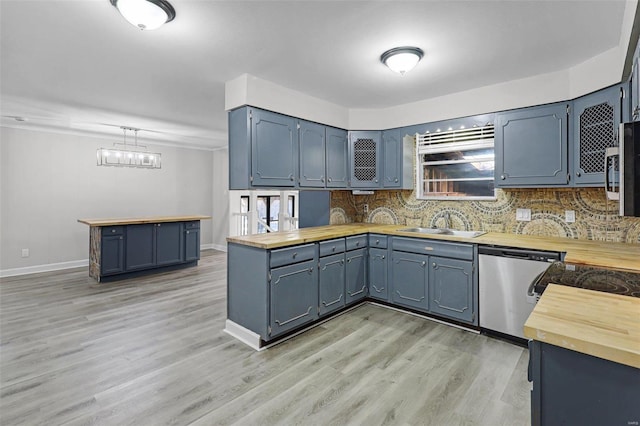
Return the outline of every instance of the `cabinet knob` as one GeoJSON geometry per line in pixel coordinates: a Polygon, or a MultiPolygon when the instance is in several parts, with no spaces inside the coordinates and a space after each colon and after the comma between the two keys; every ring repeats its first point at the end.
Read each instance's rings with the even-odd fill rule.
{"type": "Polygon", "coordinates": [[[432,266],[435,268],[437,268],[437,264],[434,262],[433,261],[432,266]]]}
{"type": "Polygon", "coordinates": [[[576,172],[576,176],[579,177],[581,176],[581,172],[577,171],[579,172],[576,172]]]}
{"type": "Polygon", "coordinates": [[[313,273],[313,268],[309,268],[308,273],[311,274],[313,273]]]}
{"type": "Polygon", "coordinates": [[[323,182],[325,181],[324,177],[321,177],[320,181],[321,179],[321,182],[325,183],[323,182]]]}
{"type": "Polygon", "coordinates": [[[114,233],[117,231],[114,229],[113,228],[111,232],[114,233]]]}
{"type": "Polygon", "coordinates": [[[359,246],[360,244],[360,243],[358,240],[356,243],[356,246],[359,246]]]}
{"type": "Polygon", "coordinates": [[[294,258],[296,258],[298,254],[297,252],[294,252],[292,256],[294,258]]]}
{"type": "Polygon", "coordinates": [[[121,236],[120,235],[119,240],[123,240],[123,237],[121,236]]]}
{"type": "Polygon", "coordinates": [[[426,261],[422,261],[421,265],[424,267],[425,265],[426,267],[426,261]]]}
{"type": "Polygon", "coordinates": [[[384,255],[380,258],[383,260],[387,257],[384,255]]]}
{"type": "Polygon", "coordinates": [[[158,227],[159,227],[162,225],[160,224],[155,225],[158,227]]]}
{"type": "Polygon", "coordinates": [[[376,239],[375,243],[378,244],[380,243],[380,240],[378,239],[376,239]]]}
{"type": "Polygon", "coordinates": [[[505,180],[506,178],[506,176],[504,175],[502,175],[500,176],[501,180],[505,180]]]}
{"type": "Polygon", "coordinates": [[[394,181],[396,184],[398,182],[398,178],[395,178],[394,181]]]}
{"type": "Polygon", "coordinates": [[[336,250],[336,246],[333,246],[332,249],[333,252],[337,251],[336,250]]]}
{"type": "Polygon", "coordinates": [[[189,234],[190,231],[186,231],[186,234],[189,234]]]}
{"type": "Polygon", "coordinates": [[[290,176],[290,180],[293,181],[294,181],[294,177],[292,176],[290,176]]]}
{"type": "Polygon", "coordinates": [[[378,179],[375,179],[374,182],[377,183],[378,183],[378,179]]]}
{"type": "Polygon", "coordinates": [[[328,182],[332,182],[332,178],[330,176],[328,179],[328,182]]]}
{"type": "Polygon", "coordinates": [[[344,265],[344,259],[343,259],[340,261],[341,265],[344,265]]]}

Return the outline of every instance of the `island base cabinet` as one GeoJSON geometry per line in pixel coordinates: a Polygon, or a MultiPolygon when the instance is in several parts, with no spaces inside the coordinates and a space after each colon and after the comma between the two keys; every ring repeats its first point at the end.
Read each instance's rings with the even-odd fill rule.
{"type": "Polygon", "coordinates": [[[279,335],[299,326],[310,322],[318,318],[318,276],[317,259],[273,269],[270,272],[270,337],[279,335]]]}
{"type": "Polygon", "coordinates": [[[100,266],[102,275],[116,274],[124,272],[124,239],[123,235],[116,235],[112,236],[103,236],[101,244],[101,262],[100,266]]]}
{"type": "Polygon", "coordinates": [[[184,231],[185,234],[184,239],[184,243],[185,261],[192,261],[200,259],[200,232],[199,228],[189,228],[184,231]]]}
{"type": "Polygon", "coordinates": [[[380,299],[386,301],[388,300],[387,255],[387,249],[369,248],[369,296],[376,299],[380,299]]]}
{"type": "Polygon", "coordinates": [[[428,272],[427,265],[429,256],[410,253],[398,252],[394,251],[392,261],[392,302],[423,311],[428,311],[428,272]]]}
{"type": "Polygon", "coordinates": [[[156,236],[154,224],[142,224],[138,225],[131,225],[127,226],[126,235],[126,258],[125,266],[127,271],[150,268],[156,266],[155,249],[156,246],[155,241],[156,236]]]}
{"type": "Polygon", "coordinates": [[[345,306],[345,260],[344,253],[334,255],[320,258],[319,265],[319,314],[322,316],[339,309],[345,306]]]}
{"type": "Polygon", "coordinates": [[[465,261],[431,256],[429,259],[430,263],[429,274],[429,289],[430,311],[434,314],[440,315],[467,322],[473,322],[476,318],[474,300],[477,296],[474,290],[473,265],[472,261],[465,261]]]}
{"type": "Polygon", "coordinates": [[[183,262],[183,225],[179,222],[174,223],[160,223],[156,225],[156,265],[167,265],[183,262]]]}
{"type": "Polygon", "coordinates": [[[366,248],[349,251],[346,254],[346,304],[354,303],[363,299],[367,296],[366,259],[366,248]]]}
{"type": "Polygon", "coordinates": [[[537,341],[529,341],[529,359],[528,379],[533,383],[531,394],[531,408],[532,426],[567,425],[622,425],[637,424],[640,420],[640,369],[537,341]]]}

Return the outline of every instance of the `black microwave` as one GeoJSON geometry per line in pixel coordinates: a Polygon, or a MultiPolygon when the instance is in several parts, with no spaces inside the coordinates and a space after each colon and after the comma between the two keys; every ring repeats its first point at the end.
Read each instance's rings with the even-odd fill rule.
{"type": "Polygon", "coordinates": [[[640,122],[621,123],[620,128],[619,147],[607,148],[605,158],[605,185],[608,199],[619,200],[620,208],[620,216],[625,216],[640,217],[640,122]],[[617,161],[609,161],[612,159],[617,157],[617,161]],[[616,167],[611,165],[618,163],[616,167]]]}

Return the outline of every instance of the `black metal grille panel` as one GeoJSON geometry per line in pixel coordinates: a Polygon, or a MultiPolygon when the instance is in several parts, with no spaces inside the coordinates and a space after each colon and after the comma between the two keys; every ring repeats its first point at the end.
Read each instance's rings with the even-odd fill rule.
{"type": "Polygon", "coordinates": [[[354,143],[354,178],[360,181],[373,181],[377,176],[376,161],[377,163],[376,152],[376,142],[372,139],[357,139],[354,143]]]}
{"type": "Polygon", "coordinates": [[[603,103],[586,108],[580,116],[580,168],[586,173],[600,173],[604,172],[604,157],[606,148],[615,146],[615,123],[614,110],[613,106],[607,103],[603,103]]]}

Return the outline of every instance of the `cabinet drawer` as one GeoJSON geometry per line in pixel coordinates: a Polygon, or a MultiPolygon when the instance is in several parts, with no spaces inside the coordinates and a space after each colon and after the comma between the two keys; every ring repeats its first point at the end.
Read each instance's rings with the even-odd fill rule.
{"type": "Polygon", "coordinates": [[[296,263],[312,259],[315,257],[315,244],[307,244],[305,245],[297,246],[274,250],[271,250],[270,266],[273,267],[296,263]]]}
{"type": "Polygon", "coordinates": [[[387,236],[383,235],[375,234],[370,234],[368,238],[370,248],[387,248],[387,236]]]}
{"type": "Polygon", "coordinates": [[[367,235],[361,235],[359,236],[347,237],[346,240],[346,250],[348,251],[361,248],[365,248],[367,245],[367,235]]]}
{"type": "Polygon", "coordinates": [[[200,227],[200,221],[187,221],[189,222],[184,222],[185,229],[199,229],[200,227]]]}
{"type": "Polygon", "coordinates": [[[344,237],[339,239],[329,240],[320,242],[319,245],[320,257],[328,256],[329,255],[341,253],[345,251],[345,241],[344,237]]]}
{"type": "Polygon", "coordinates": [[[393,250],[445,257],[469,260],[473,260],[473,246],[469,244],[456,243],[436,241],[428,239],[416,239],[397,237],[393,237],[392,242],[393,250]]]}
{"type": "Polygon", "coordinates": [[[114,235],[123,235],[124,233],[124,226],[110,226],[106,227],[102,227],[102,234],[103,236],[114,235]]]}

